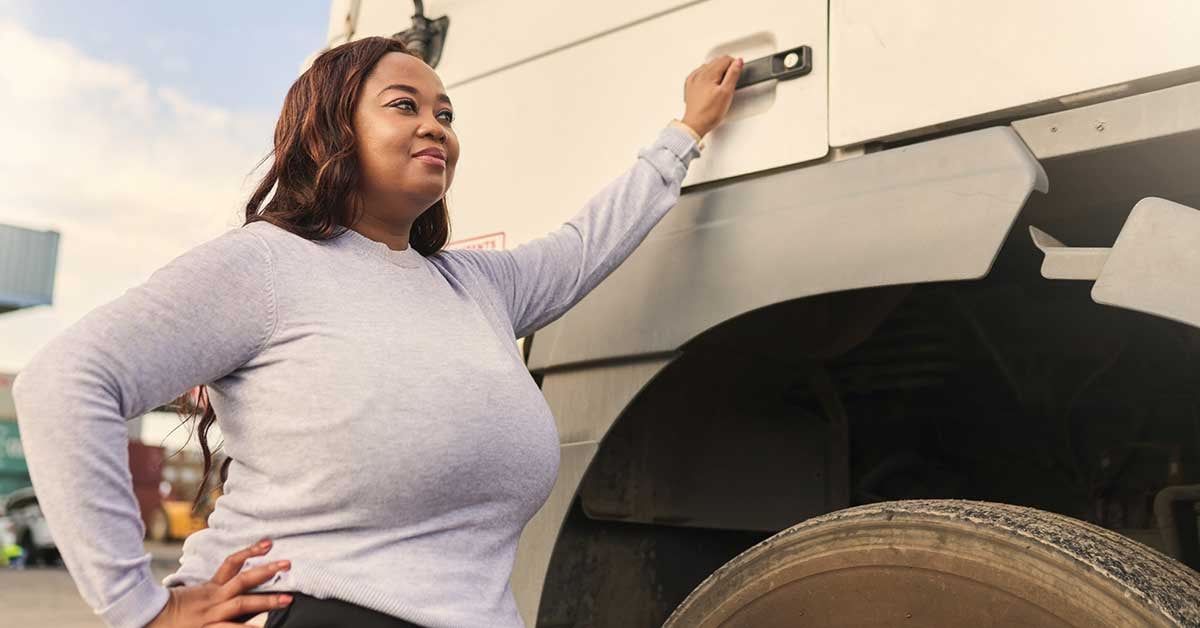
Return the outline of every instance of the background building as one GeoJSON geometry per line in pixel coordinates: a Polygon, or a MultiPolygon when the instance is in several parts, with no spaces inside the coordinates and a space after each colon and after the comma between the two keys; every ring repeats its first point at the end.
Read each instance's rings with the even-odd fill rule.
{"type": "MultiPolygon", "coordinates": [[[[59,233],[52,231],[40,231],[0,224],[0,314],[30,307],[52,304],[58,253],[59,233]]],[[[31,484],[21,447],[11,389],[14,374],[0,373],[0,495],[31,484]]]]}

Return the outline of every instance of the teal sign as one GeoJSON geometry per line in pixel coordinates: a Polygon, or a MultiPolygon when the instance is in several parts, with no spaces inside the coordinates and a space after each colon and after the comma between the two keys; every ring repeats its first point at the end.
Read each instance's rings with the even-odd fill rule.
{"type": "Polygon", "coordinates": [[[17,422],[0,421],[0,473],[27,473],[27,467],[20,440],[17,422]]]}
{"type": "Polygon", "coordinates": [[[16,422],[8,421],[0,421],[0,498],[14,490],[30,486],[30,480],[16,422]]]}

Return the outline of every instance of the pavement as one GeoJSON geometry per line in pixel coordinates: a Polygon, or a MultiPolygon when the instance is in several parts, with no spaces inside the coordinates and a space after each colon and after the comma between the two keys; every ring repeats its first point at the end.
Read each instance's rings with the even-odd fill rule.
{"type": "MultiPolygon", "coordinates": [[[[0,569],[0,624],[7,628],[103,628],[103,624],[83,601],[65,568],[34,567],[23,570],[0,569]]],[[[174,572],[177,567],[182,545],[178,543],[163,544],[147,542],[145,547],[152,557],[151,568],[157,578],[161,579],[174,572]]]]}

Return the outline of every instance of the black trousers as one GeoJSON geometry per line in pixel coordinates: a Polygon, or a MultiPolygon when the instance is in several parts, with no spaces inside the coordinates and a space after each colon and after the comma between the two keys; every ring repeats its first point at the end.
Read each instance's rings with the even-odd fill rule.
{"type": "Polygon", "coordinates": [[[319,599],[299,593],[290,593],[293,597],[293,602],[286,608],[269,611],[265,628],[422,628],[416,624],[336,599],[319,599]]]}

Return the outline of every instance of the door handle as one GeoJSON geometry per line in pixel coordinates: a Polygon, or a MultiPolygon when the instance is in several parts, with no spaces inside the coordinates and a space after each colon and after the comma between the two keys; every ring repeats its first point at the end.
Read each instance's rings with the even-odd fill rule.
{"type": "Polygon", "coordinates": [[[780,81],[792,79],[809,74],[812,69],[812,49],[806,45],[759,58],[745,63],[735,89],[739,89],[770,80],[776,80],[780,81]]]}

